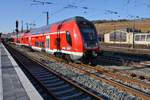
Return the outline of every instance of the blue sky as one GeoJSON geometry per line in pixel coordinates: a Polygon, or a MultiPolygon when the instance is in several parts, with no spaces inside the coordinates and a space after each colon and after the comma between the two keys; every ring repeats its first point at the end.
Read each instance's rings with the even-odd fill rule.
{"type": "Polygon", "coordinates": [[[15,21],[19,19],[19,27],[22,19],[24,22],[24,28],[26,28],[25,22],[26,23],[34,23],[37,25],[33,27],[37,27],[45,25],[46,25],[46,16],[47,15],[42,12],[49,11],[49,23],[51,23],[59,21],[70,17],[77,16],[82,16],[90,20],[94,20],[101,19],[99,20],[106,19],[110,20],[113,19],[134,19],[135,16],[139,16],[141,18],[150,18],[150,0],[40,0],[38,1],[50,2],[53,4],[48,4],[42,5],[41,3],[35,2],[31,2],[34,0],[1,0],[0,5],[0,32],[12,32],[15,28],[15,21]],[[34,4],[36,5],[31,5],[34,4]]]}

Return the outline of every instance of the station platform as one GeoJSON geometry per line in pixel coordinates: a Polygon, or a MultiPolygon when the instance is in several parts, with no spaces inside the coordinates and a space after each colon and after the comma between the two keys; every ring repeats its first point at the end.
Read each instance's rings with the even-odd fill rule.
{"type": "Polygon", "coordinates": [[[18,65],[7,50],[1,42],[0,45],[0,100],[43,100],[43,99],[40,94],[36,90],[32,84],[25,75],[18,65]]]}

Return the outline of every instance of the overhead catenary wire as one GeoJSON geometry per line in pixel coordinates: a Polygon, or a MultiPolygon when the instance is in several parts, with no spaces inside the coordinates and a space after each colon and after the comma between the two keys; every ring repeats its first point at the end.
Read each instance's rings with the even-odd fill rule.
{"type": "MultiPolygon", "coordinates": [[[[90,10],[95,11],[89,16],[96,15],[96,12],[98,17],[99,15],[98,8],[96,9],[95,7],[94,9],[90,7],[86,6],[88,5],[85,6],[85,0],[71,0],[67,1],[69,0],[65,1],[65,0],[63,2],[61,1],[57,2],[57,0],[56,1],[48,0],[32,0],[32,4],[30,5],[43,5],[43,6],[47,5],[51,5],[53,6],[57,5],[57,10],[52,11],[50,14],[50,16],[52,16],[59,13],[63,12],[68,9],[72,10],[81,9],[80,12],[81,10],[82,14],[84,14],[85,17],[89,17],[88,13],[89,13],[90,10]]],[[[150,7],[150,0],[145,0],[138,2],[138,0],[126,0],[122,3],[124,3],[123,8],[122,10],[117,10],[112,8],[110,9],[111,8],[106,8],[102,9],[100,13],[109,17],[114,17],[115,15],[115,17],[120,19],[122,15],[120,14],[122,14],[126,15],[126,18],[130,18],[128,19],[132,18],[127,15],[130,15],[131,15],[129,9],[130,8],[134,8],[134,9],[138,6],[143,6],[143,5],[147,7],[150,7]],[[126,13],[124,12],[126,9],[126,13]]],[[[111,1],[107,1],[108,4],[111,1]]],[[[138,16],[133,14],[132,14],[134,16],[138,16]]]]}

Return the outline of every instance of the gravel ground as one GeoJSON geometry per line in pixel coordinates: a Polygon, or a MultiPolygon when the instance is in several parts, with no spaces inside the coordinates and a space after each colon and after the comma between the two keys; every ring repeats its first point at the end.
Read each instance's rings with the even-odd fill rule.
{"type": "Polygon", "coordinates": [[[94,79],[87,75],[83,74],[80,73],[78,69],[72,68],[71,66],[61,63],[59,63],[54,60],[50,61],[46,60],[41,60],[43,59],[42,56],[40,57],[42,58],[38,57],[42,54],[40,54],[37,52],[29,52],[27,49],[27,52],[26,52],[24,48],[21,48],[20,50],[27,53],[28,53],[28,55],[35,57],[39,59],[49,66],[52,69],[60,73],[66,77],[67,77],[77,82],[96,91],[102,95],[103,95],[109,98],[109,99],[116,100],[136,100],[140,99],[136,97],[126,93],[122,91],[118,91],[118,89],[114,88],[114,87],[99,80],[94,79]]]}
{"type": "Polygon", "coordinates": [[[124,99],[129,100],[138,99],[138,98],[124,92],[120,91],[119,91],[115,88],[103,82],[90,77],[88,75],[82,74],[80,73],[78,69],[75,69],[70,66],[68,66],[65,64],[63,64],[55,62],[53,63],[54,62],[49,62],[51,63],[47,64],[48,66],[58,72],[67,77],[72,79],[73,80],[78,82],[92,89],[105,96],[111,99],[116,100],[122,100],[124,99]]]}

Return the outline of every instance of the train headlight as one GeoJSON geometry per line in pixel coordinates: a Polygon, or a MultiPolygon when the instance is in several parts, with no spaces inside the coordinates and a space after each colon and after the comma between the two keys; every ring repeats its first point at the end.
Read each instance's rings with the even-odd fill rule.
{"type": "Polygon", "coordinates": [[[95,42],[97,43],[94,45],[99,46],[99,42],[95,42]]]}
{"type": "Polygon", "coordinates": [[[98,46],[98,43],[96,41],[96,46],[98,46]]]}
{"type": "Polygon", "coordinates": [[[87,43],[84,43],[84,46],[87,47],[87,43]]]}
{"type": "Polygon", "coordinates": [[[96,57],[98,54],[94,51],[93,50],[92,55],[96,57]]]}

